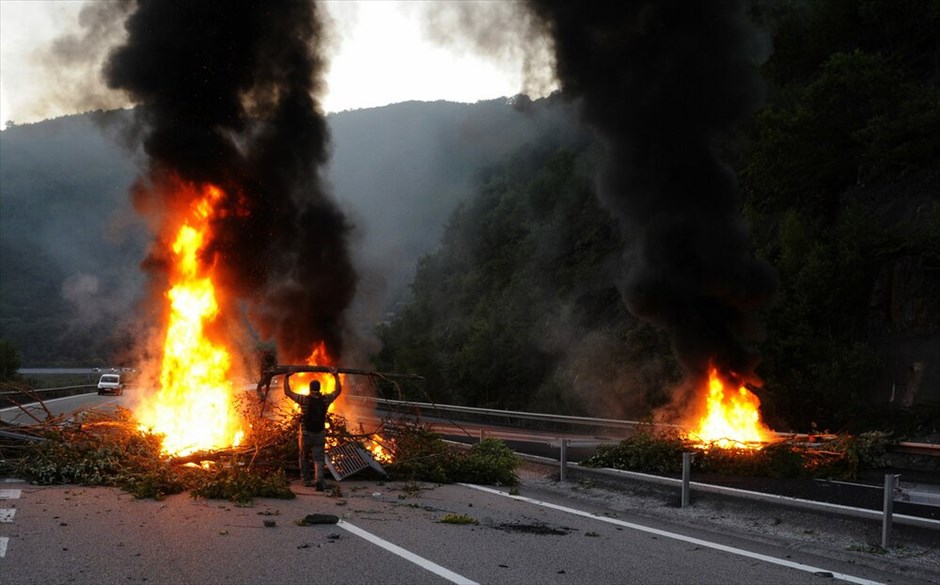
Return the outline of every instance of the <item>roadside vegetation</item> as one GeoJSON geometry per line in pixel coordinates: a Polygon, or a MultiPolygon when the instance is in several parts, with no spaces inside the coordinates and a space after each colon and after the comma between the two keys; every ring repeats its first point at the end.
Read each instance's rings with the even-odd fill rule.
{"type": "Polygon", "coordinates": [[[761,449],[737,448],[711,448],[693,443],[674,433],[645,430],[617,444],[600,446],[594,455],[580,464],[587,467],[607,468],[673,475],[682,471],[682,453],[693,452],[692,469],[698,472],[730,476],[747,476],[781,478],[797,478],[856,479],[865,470],[885,467],[886,446],[892,441],[888,434],[881,432],[870,432],[857,435],[840,435],[815,443],[807,442],[783,441],[765,446],[761,449]]]}
{"type": "MultiPolygon", "coordinates": [[[[0,477],[21,477],[39,485],[71,484],[118,487],[138,498],[164,499],[167,495],[189,492],[193,497],[228,500],[240,505],[250,505],[257,497],[290,499],[296,497],[290,488],[290,476],[297,473],[297,415],[252,418],[249,432],[240,447],[176,457],[161,453],[161,436],[138,429],[130,411],[119,409],[112,414],[89,410],[69,420],[53,417],[29,426],[6,427],[0,438],[0,477]]],[[[395,459],[384,467],[392,480],[446,483],[462,481],[484,484],[513,485],[519,482],[514,470],[520,461],[501,441],[487,440],[466,450],[451,447],[416,421],[392,426],[382,433],[382,445],[395,459]]],[[[365,437],[351,433],[342,417],[331,414],[327,442],[363,441],[365,437]]]]}

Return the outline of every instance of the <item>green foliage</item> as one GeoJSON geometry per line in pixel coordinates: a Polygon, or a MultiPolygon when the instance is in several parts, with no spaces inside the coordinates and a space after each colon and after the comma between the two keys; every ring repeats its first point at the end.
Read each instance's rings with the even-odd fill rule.
{"type": "Polygon", "coordinates": [[[462,525],[476,525],[480,523],[477,520],[466,514],[456,514],[448,513],[440,521],[440,523],[462,525]]]}
{"type": "Polygon", "coordinates": [[[666,473],[673,473],[681,471],[682,454],[685,449],[685,442],[676,435],[667,435],[648,432],[640,432],[614,445],[601,445],[592,456],[580,464],[589,467],[603,467],[617,469],[666,473]]]}
{"type": "Polygon", "coordinates": [[[692,469],[699,472],[735,476],[753,476],[779,478],[818,477],[845,479],[855,479],[864,470],[883,466],[888,434],[879,432],[865,433],[857,436],[841,435],[830,441],[814,445],[803,445],[785,441],[767,445],[760,449],[714,447],[705,449],[674,434],[643,431],[615,445],[606,445],[599,448],[593,456],[580,464],[589,467],[598,467],[667,474],[678,474],[682,468],[682,452],[693,452],[692,469]]]}
{"type": "Polygon", "coordinates": [[[830,461],[823,460],[814,471],[818,475],[841,479],[855,479],[863,470],[884,467],[886,462],[887,446],[890,442],[890,433],[875,431],[855,435],[840,435],[826,448],[843,455],[839,459],[830,461]]]}
{"type": "Polygon", "coordinates": [[[404,480],[413,481],[421,480],[442,483],[451,483],[449,470],[453,456],[452,452],[439,436],[435,434],[428,429],[417,425],[413,425],[406,428],[399,429],[394,435],[394,459],[392,463],[385,465],[385,470],[393,477],[404,480]]]}
{"type": "Polygon", "coordinates": [[[18,459],[13,462],[14,472],[33,482],[43,485],[70,483],[85,485],[121,486],[127,477],[136,473],[142,468],[155,464],[162,472],[165,459],[160,454],[160,440],[158,436],[137,431],[128,424],[126,410],[120,414],[123,420],[114,421],[96,417],[84,421],[80,426],[54,429],[47,432],[43,440],[29,445],[27,456],[18,459]]]}
{"type": "Polygon", "coordinates": [[[394,462],[385,466],[386,471],[394,478],[409,481],[426,481],[440,483],[462,482],[495,485],[515,485],[519,482],[515,470],[520,462],[518,458],[503,442],[493,439],[487,439],[465,450],[450,447],[439,437],[420,425],[407,425],[394,434],[394,462]]]}
{"type": "Polygon", "coordinates": [[[140,499],[151,498],[159,501],[170,495],[184,492],[197,483],[204,470],[200,468],[190,468],[174,465],[164,460],[156,460],[151,465],[141,466],[137,469],[125,471],[118,479],[116,484],[136,498],[140,499]]]}
{"type": "Polygon", "coordinates": [[[816,76],[809,83],[790,87],[786,101],[771,104],[756,116],[753,139],[747,151],[743,174],[752,198],[765,210],[784,210],[794,204],[831,218],[839,207],[839,194],[852,185],[915,170],[933,168],[940,147],[940,89],[924,85],[918,80],[904,77],[888,56],[858,50],[833,53],[820,67],[816,76]]]}
{"type": "Polygon", "coordinates": [[[624,379],[634,397],[623,401],[640,403],[636,414],[643,414],[647,399],[661,402],[662,372],[670,370],[669,342],[634,343],[639,337],[628,339],[633,327],[641,327],[627,312],[614,281],[623,243],[611,217],[598,206],[591,184],[588,155],[570,150],[532,147],[518,152],[503,165],[490,168],[481,177],[476,196],[457,210],[446,227],[440,249],[420,261],[413,285],[413,299],[391,324],[378,330],[384,347],[375,360],[377,369],[419,373],[425,377],[431,400],[484,407],[584,414],[608,407],[594,390],[594,380],[624,379]],[[633,375],[641,369],[655,375],[633,375]]]}
{"type": "MultiPolygon", "coordinates": [[[[936,2],[823,0],[816,2],[757,3],[755,10],[773,36],[774,51],[762,71],[772,84],[767,105],[756,117],[736,150],[748,218],[754,226],[755,247],[778,269],[781,285],[776,305],[766,313],[767,329],[760,373],[767,383],[760,391],[764,415],[774,428],[807,431],[814,427],[860,432],[880,423],[869,417],[875,383],[883,387],[892,376],[883,363],[884,349],[896,337],[929,334],[925,323],[887,323],[882,333],[872,326],[872,304],[878,278],[900,257],[923,258],[927,275],[935,265],[940,238],[930,215],[937,206],[940,151],[940,88],[936,83],[935,49],[940,38],[940,11],[936,2]]],[[[914,294],[909,300],[924,308],[932,304],[914,294]]],[[[929,285],[921,294],[931,296],[929,285]]]]}
{"type": "Polygon", "coordinates": [[[518,477],[515,471],[520,462],[519,458],[501,441],[494,439],[485,439],[479,443],[475,444],[466,453],[460,453],[455,457],[451,474],[453,481],[494,485],[518,485],[518,477]]]}
{"type": "Polygon", "coordinates": [[[232,465],[211,470],[200,477],[192,488],[191,493],[193,497],[201,497],[211,499],[225,499],[239,505],[250,505],[255,497],[260,497],[286,499],[292,499],[296,496],[290,489],[288,480],[282,469],[277,470],[269,474],[262,474],[251,468],[240,465],[232,465]]]}

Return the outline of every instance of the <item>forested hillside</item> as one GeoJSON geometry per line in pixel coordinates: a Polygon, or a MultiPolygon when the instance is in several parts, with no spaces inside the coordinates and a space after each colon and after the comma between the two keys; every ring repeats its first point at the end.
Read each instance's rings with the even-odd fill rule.
{"type": "MultiPolygon", "coordinates": [[[[930,418],[937,425],[940,382],[940,2],[828,1],[755,2],[751,14],[768,32],[774,51],[760,69],[768,88],[764,108],[721,148],[740,180],[743,212],[752,226],[753,250],[776,267],[781,284],[775,302],[764,315],[760,394],[765,418],[778,430],[857,429],[894,415],[910,423],[930,418]]],[[[382,333],[384,348],[378,359],[381,368],[424,373],[432,399],[478,406],[640,418],[669,401],[669,387],[682,377],[664,333],[629,316],[618,292],[622,248],[610,220],[594,200],[592,148],[527,148],[492,168],[479,181],[475,197],[453,214],[439,250],[420,261],[411,303],[382,333]]]]}
{"type": "Polygon", "coordinates": [[[9,128],[0,134],[0,337],[12,343],[19,351],[24,366],[72,363],[100,363],[117,349],[144,279],[138,268],[149,238],[142,222],[133,214],[127,193],[134,175],[132,157],[100,129],[121,116],[96,114],[63,118],[33,125],[9,128]]]}
{"type": "MultiPolygon", "coordinates": [[[[150,324],[135,308],[144,280],[140,269],[151,235],[132,208],[129,188],[136,175],[133,152],[124,146],[137,144],[134,136],[125,134],[127,111],[71,116],[29,125],[14,125],[0,133],[0,336],[17,348],[24,366],[132,364],[134,357],[125,355],[125,333],[150,324]]],[[[568,105],[558,102],[501,99],[473,104],[415,102],[330,115],[333,155],[327,172],[333,192],[355,223],[355,251],[361,283],[351,322],[367,331],[406,295],[417,258],[435,247],[449,213],[470,193],[476,169],[500,159],[526,142],[579,133],[568,105]]]]}

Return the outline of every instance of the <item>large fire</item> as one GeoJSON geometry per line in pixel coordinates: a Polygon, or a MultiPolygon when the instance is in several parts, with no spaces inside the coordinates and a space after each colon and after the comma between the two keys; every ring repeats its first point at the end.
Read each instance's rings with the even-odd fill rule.
{"type": "MultiPolygon", "coordinates": [[[[207,332],[220,312],[219,293],[213,279],[213,262],[204,250],[210,237],[210,221],[217,212],[216,206],[225,195],[221,189],[210,185],[190,195],[194,202],[189,208],[169,247],[171,253],[168,290],[165,294],[169,309],[159,374],[159,390],[142,400],[135,413],[142,429],[163,435],[163,451],[169,454],[183,456],[196,451],[211,450],[237,446],[243,438],[245,424],[236,408],[231,380],[232,359],[230,353],[220,340],[210,338],[207,332]]],[[[336,380],[331,373],[298,372],[291,379],[292,389],[301,394],[309,393],[309,382],[319,380],[322,394],[336,393],[336,380]]],[[[367,447],[379,461],[389,461],[392,457],[383,446],[381,437],[374,435],[366,439],[367,447]]],[[[305,360],[307,365],[320,366],[334,363],[321,342],[305,360]]],[[[329,405],[332,413],[341,399],[329,405]]],[[[345,384],[345,375],[339,374],[341,383],[345,384]]],[[[297,409],[295,402],[287,401],[297,409]]]]}
{"type": "Polygon", "coordinates": [[[705,414],[699,419],[697,427],[689,434],[691,438],[705,445],[722,448],[760,448],[763,444],[778,440],[774,432],[762,422],[759,409],[760,403],[759,398],[741,384],[735,389],[731,383],[724,379],[715,367],[711,367],[709,371],[708,386],[705,398],[705,414]]]}
{"type": "Polygon", "coordinates": [[[207,337],[206,330],[219,313],[219,303],[213,280],[213,265],[204,261],[203,254],[214,207],[225,194],[215,186],[205,186],[196,198],[170,247],[172,254],[169,288],[166,295],[170,308],[159,376],[159,391],[149,397],[138,407],[136,414],[142,428],[164,435],[163,448],[166,453],[183,455],[196,451],[222,448],[237,445],[243,436],[242,423],[234,405],[230,380],[231,358],[226,348],[207,337]]]}

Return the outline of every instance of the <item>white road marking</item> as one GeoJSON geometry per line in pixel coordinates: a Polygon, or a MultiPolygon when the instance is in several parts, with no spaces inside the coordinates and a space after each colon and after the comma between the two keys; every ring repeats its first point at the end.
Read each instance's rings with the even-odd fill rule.
{"type": "MultiPolygon", "coordinates": [[[[10,500],[20,498],[22,491],[19,489],[0,489],[0,500],[10,500]]],[[[0,523],[7,523],[12,522],[16,509],[0,509],[0,523]]],[[[9,539],[8,537],[0,537],[0,558],[4,558],[5,556],[9,539]]]]}
{"type": "Polygon", "coordinates": [[[417,555],[381,538],[343,520],[339,520],[337,525],[342,528],[415,564],[453,583],[463,585],[477,585],[476,582],[453,572],[435,563],[417,555]]]}
{"type": "Polygon", "coordinates": [[[607,517],[555,504],[521,496],[513,495],[491,488],[470,484],[460,483],[462,486],[556,510],[613,524],[631,529],[681,541],[761,561],[815,574],[831,574],[833,578],[861,585],[884,585],[882,583],[809,565],[802,564],[704,540],[607,517]]]}

